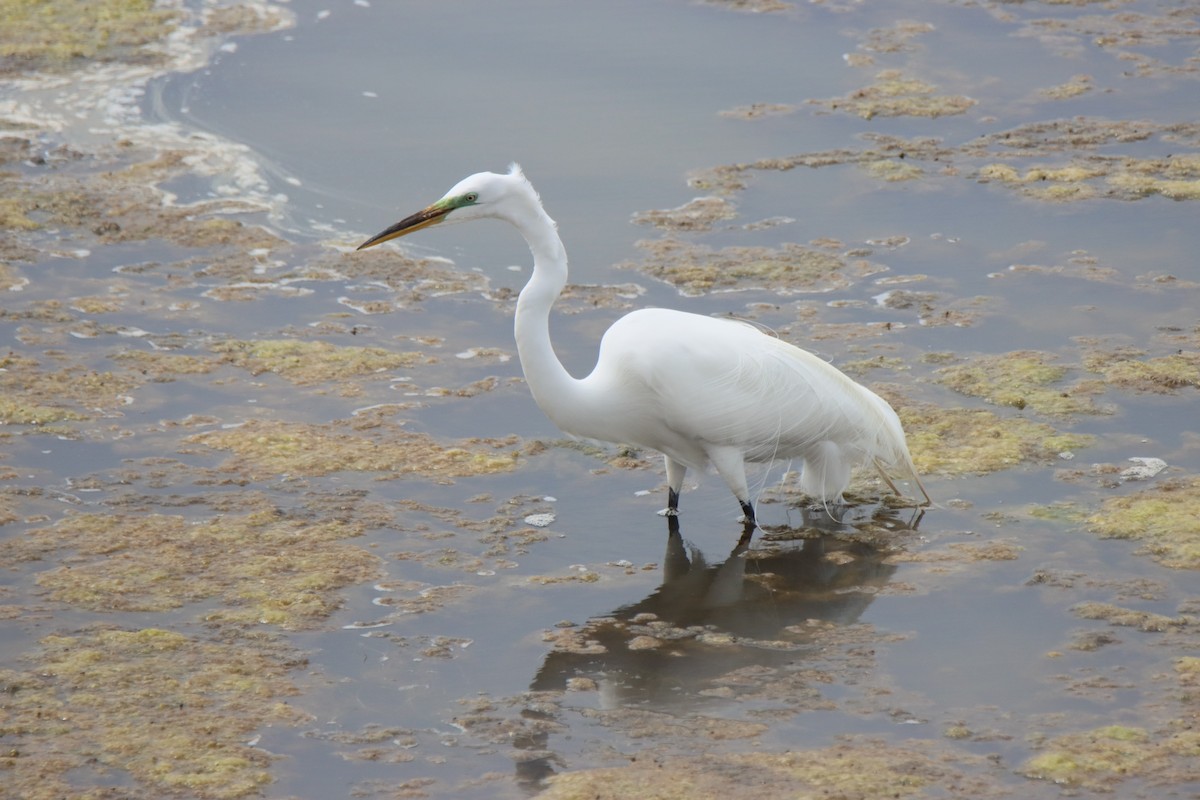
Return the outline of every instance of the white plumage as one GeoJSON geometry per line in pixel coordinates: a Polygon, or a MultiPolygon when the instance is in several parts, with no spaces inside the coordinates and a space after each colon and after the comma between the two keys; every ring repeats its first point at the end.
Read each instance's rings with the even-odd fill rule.
{"type": "Polygon", "coordinates": [[[535,190],[515,164],[508,174],[480,173],[464,179],[438,201],[364,242],[359,250],[434,224],[490,217],[505,220],[520,230],[534,257],[533,275],[519,296],[515,321],[516,343],[527,383],[537,404],[560,429],[575,436],[649,448],[664,453],[669,487],[668,513],[676,513],[686,469],[702,470],[711,462],[737,498],[749,525],[755,516],[745,476],[745,462],[800,461],[802,490],[823,503],[840,502],[854,466],[874,465],[894,490],[886,471],[899,471],[919,483],[898,417],[888,403],[820,358],[744,323],[666,309],[644,309],[630,313],[613,324],[602,338],[596,367],[583,379],[572,378],[555,355],[549,335],[549,312],[567,281],[567,257],[553,221],[545,212],[535,190]]]}

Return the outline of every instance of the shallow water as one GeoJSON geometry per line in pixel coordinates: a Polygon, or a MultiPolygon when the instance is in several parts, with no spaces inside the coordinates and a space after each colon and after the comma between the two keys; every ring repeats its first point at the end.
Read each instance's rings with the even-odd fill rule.
{"type": "MultiPolygon", "coordinates": [[[[843,796],[1191,796],[1200,786],[1195,769],[1196,531],[1179,522],[1180,543],[1096,536],[1104,501],[1168,488],[1159,517],[1194,495],[1200,456],[1194,379],[1124,379],[1103,365],[1178,357],[1199,368],[1196,198],[1131,197],[1114,177],[1122,159],[1196,158],[1200,135],[1193,122],[1199,36],[1190,4],[816,3],[760,14],[684,2],[618,3],[316,3],[286,3],[295,23],[274,32],[222,38],[201,67],[152,77],[92,76],[145,88],[137,107],[41,133],[45,148],[128,138],[129,147],[76,160],[6,163],[28,184],[126,171],[156,153],[204,148],[155,181],[185,213],[121,242],[42,203],[3,259],[27,283],[5,293],[11,395],[77,414],[54,422],[5,420],[2,529],[11,546],[0,582],[4,679],[15,723],[1,728],[16,797],[117,785],[134,796],[405,797],[593,796],[618,777],[589,778],[588,769],[619,768],[665,796],[728,794],[721,776],[739,776],[742,793],[832,790],[843,796]],[[922,514],[878,506],[879,486],[863,482],[838,524],[781,485],[782,467],[756,479],[764,530],[743,553],[735,504],[717,478],[689,476],[677,536],[660,516],[665,482],[656,456],[569,445],[527,397],[511,337],[512,302],[529,269],[523,243],[499,224],[429,231],[404,240],[405,253],[454,262],[344,252],[476,170],[501,168],[518,159],[561,227],[576,283],[602,285],[564,299],[553,333],[565,365],[586,373],[603,329],[628,309],[650,304],[753,317],[894,397],[914,438],[959,409],[995,413],[997,429],[920,441],[936,506],[922,514]],[[283,671],[279,684],[179,693],[178,713],[160,718],[134,698],[97,713],[86,669],[52,657],[61,636],[115,671],[202,686],[198,668],[102,650],[109,631],[175,631],[197,645],[233,643],[283,671]],[[656,279],[653,245],[668,236],[714,249],[804,243],[872,268],[829,289],[749,278],[709,292],[656,279]],[[843,150],[820,165],[737,170],[747,187],[727,193],[738,215],[707,230],[664,233],[630,218],[708,194],[706,169],[843,150]],[[977,103],[959,115],[861,115],[807,100],[852,101],[887,68],[977,103]],[[1021,405],[954,390],[943,371],[1022,350],[1067,369],[1047,385],[1020,383],[1021,405]],[[1089,164],[1091,200],[1052,200],[982,173],[997,162],[1024,171],[1089,164]],[[137,739],[112,721],[126,715],[184,731],[226,757],[166,775],[138,758],[184,761],[166,734],[137,739]],[[936,459],[1025,422],[1043,423],[1001,467],[936,459]],[[823,764],[846,756],[847,774],[787,773],[755,757],[794,753],[823,764]],[[407,364],[376,368],[341,360],[357,347],[421,353],[407,364]],[[994,134],[1067,119],[1019,153],[994,134]],[[1121,479],[1130,457],[1161,457],[1169,469],[1146,482],[1121,479]],[[1054,413],[1054,394],[1092,398],[1106,413],[1054,413]],[[215,733],[184,713],[210,707],[243,725],[215,733]],[[213,218],[265,225],[279,240],[202,226],[213,218]],[[882,161],[921,167],[918,178],[888,182],[869,169],[882,161]],[[794,104],[792,111],[745,120],[730,112],[753,103],[794,104]],[[1091,90],[1061,100],[1038,93],[1084,74],[1091,90]],[[1096,438],[1038,453],[1054,430],[1096,438]],[[38,707],[75,719],[70,731],[44,728],[38,707]],[[83,752],[64,777],[48,753],[83,752]],[[546,780],[557,773],[585,780],[578,793],[546,780]],[[855,783],[862,771],[897,778],[883,786],[855,783]],[[445,448],[463,448],[474,461],[438,460],[445,448]],[[287,351],[294,340],[339,348],[287,351]],[[1128,123],[1114,135],[1096,120],[1128,123]]],[[[0,99],[33,102],[30,88],[12,84],[0,99]]],[[[136,215],[115,207],[105,212],[130,232],[136,215]]],[[[989,379],[1021,378],[1015,361],[989,379]]]]}

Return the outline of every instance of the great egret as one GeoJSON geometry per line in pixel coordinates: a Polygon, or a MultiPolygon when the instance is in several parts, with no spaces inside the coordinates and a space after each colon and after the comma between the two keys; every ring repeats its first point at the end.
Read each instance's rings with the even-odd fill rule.
{"type": "Polygon", "coordinates": [[[638,309],[615,322],[602,337],[596,366],[586,378],[574,379],[556,357],[549,334],[549,312],[568,280],[568,259],[555,225],[517,164],[507,174],[479,173],[460,181],[444,197],[362,243],[361,250],[439,223],[498,218],[515,226],[527,242],[534,259],[532,276],[520,294],[515,315],[515,339],[524,375],[535,402],[560,429],[574,436],[653,449],[664,454],[668,484],[668,515],[676,514],[686,471],[713,464],[739,502],[748,528],[756,524],[744,462],[802,461],[800,488],[823,503],[840,502],[854,465],[872,464],[896,494],[886,469],[901,470],[920,486],[900,421],[888,403],[823,360],[746,323],[657,308],[638,309]]]}

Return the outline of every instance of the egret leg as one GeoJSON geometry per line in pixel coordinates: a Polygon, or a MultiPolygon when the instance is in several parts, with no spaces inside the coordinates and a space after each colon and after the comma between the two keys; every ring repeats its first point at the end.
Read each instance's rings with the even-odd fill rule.
{"type": "Polygon", "coordinates": [[[827,507],[830,502],[841,503],[843,493],[849,484],[852,466],[842,447],[832,441],[826,440],[815,443],[804,451],[800,482],[800,489],[817,500],[827,507]]]}
{"type": "Polygon", "coordinates": [[[742,449],[735,447],[711,447],[706,450],[708,457],[737,499],[743,512],[743,522],[748,526],[754,526],[756,522],[755,512],[750,500],[745,471],[745,464],[742,449]]]}
{"type": "Polygon", "coordinates": [[[687,469],[686,465],[674,460],[668,456],[664,456],[666,470],[668,482],[668,506],[666,513],[669,517],[678,515],[679,499],[687,469]]]}

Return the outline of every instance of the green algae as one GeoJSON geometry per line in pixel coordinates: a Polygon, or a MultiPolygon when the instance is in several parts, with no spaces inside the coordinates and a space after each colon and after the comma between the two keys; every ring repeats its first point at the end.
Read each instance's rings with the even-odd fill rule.
{"type": "Polygon", "coordinates": [[[809,101],[830,110],[851,113],[868,120],[877,117],[913,116],[935,118],[944,116],[963,114],[978,102],[962,95],[936,95],[936,87],[918,79],[908,77],[898,70],[885,70],[875,75],[875,82],[852,92],[844,97],[809,101]]]}
{"type": "Polygon", "coordinates": [[[924,174],[924,170],[918,165],[895,159],[879,159],[870,161],[861,165],[865,172],[875,179],[890,182],[897,182],[920,179],[924,174]]]}
{"type": "Polygon", "coordinates": [[[1069,386],[1060,385],[1070,371],[1067,367],[1052,363],[1046,354],[1030,351],[1019,351],[1001,355],[972,358],[968,363],[945,367],[937,371],[939,382],[962,394],[981,398],[992,404],[1029,410],[1051,416],[1065,416],[1104,413],[1095,404],[1092,396],[1096,390],[1096,386],[1084,384],[1069,386]]]}
{"type": "Polygon", "coordinates": [[[822,292],[847,286],[855,280],[877,272],[883,268],[861,259],[848,259],[822,248],[786,243],[777,248],[757,247],[729,247],[717,250],[672,238],[637,243],[649,255],[644,262],[637,264],[621,264],[621,268],[633,268],[666,282],[689,294],[700,294],[716,290],[758,287],[787,292],[822,292]]]}
{"type": "Polygon", "coordinates": [[[1186,760],[1200,755],[1200,732],[1186,730],[1160,736],[1141,728],[1110,725],[1089,731],[1057,737],[1048,742],[1044,752],[1028,760],[1020,770],[1029,777],[1052,781],[1059,784],[1097,791],[1111,791],[1122,782],[1131,778],[1149,777],[1176,770],[1186,773],[1186,760]]]}
{"type": "MultiPolygon", "coordinates": [[[[128,202],[119,204],[108,196],[103,197],[101,224],[91,223],[93,232],[100,231],[106,242],[122,242],[161,239],[187,248],[227,250],[229,254],[213,257],[199,274],[210,275],[217,271],[213,265],[237,264],[245,280],[262,282],[264,278],[256,273],[262,267],[262,259],[250,252],[287,248],[287,242],[256,225],[249,225],[237,220],[212,215],[255,210],[252,206],[226,202],[216,202],[186,209],[162,207],[161,198],[153,191],[128,199],[130,191],[139,187],[136,183],[123,188],[128,202]],[[115,216],[116,227],[104,223],[112,223],[115,216]]],[[[157,179],[166,180],[171,174],[161,174],[157,179]]],[[[119,183],[115,188],[123,189],[119,183]]]]}
{"type": "Polygon", "coordinates": [[[1125,195],[1140,198],[1158,195],[1174,200],[1200,200],[1200,178],[1183,179],[1164,177],[1151,166],[1154,162],[1132,162],[1127,169],[1112,176],[1108,180],[1109,186],[1125,195]]]}
{"type": "Polygon", "coordinates": [[[138,380],[131,375],[90,369],[82,365],[73,365],[47,370],[40,361],[29,357],[10,354],[0,358],[0,422],[36,425],[93,418],[100,413],[117,409],[125,404],[127,393],[137,386],[138,380]]]}
{"type": "Polygon", "coordinates": [[[85,314],[109,314],[122,310],[125,304],[122,297],[112,295],[107,296],[91,296],[73,297],[69,302],[70,308],[85,314]]]}
{"type": "Polygon", "coordinates": [[[111,356],[117,362],[130,367],[151,379],[161,381],[170,381],[179,376],[205,374],[209,373],[219,367],[223,360],[217,357],[204,357],[178,353],[142,350],[125,350],[111,356]]]}
{"type": "Polygon", "coordinates": [[[646,211],[635,214],[632,221],[636,224],[651,225],[661,230],[676,231],[709,231],[717,223],[735,218],[737,214],[735,207],[727,200],[717,197],[699,197],[675,209],[646,211]]]}
{"type": "Polygon", "coordinates": [[[1004,164],[991,164],[981,168],[978,173],[979,179],[994,180],[1009,183],[1020,183],[1024,184],[1048,182],[1063,183],[1076,183],[1100,176],[1105,173],[1102,169],[1080,165],[1053,168],[1049,167],[1030,167],[1022,174],[1012,167],[1004,164]]]}
{"type": "MultiPolygon", "coordinates": [[[[363,253],[357,256],[335,259],[338,269],[347,268],[341,275],[373,275],[393,285],[394,281],[410,281],[412,286],[405,285],[404,290],[408,301],[417,302],[444,289],[470,285],[472,280],[479,280],[471,276],[460,277],[447,273],[444,278],[437,277],[434,271],[423,267],[413,269],[410,276],[398,278],[392,268],[401,263],[398,256],[388,261],[366,266],[357,274],[347,269],[357,262],[367,263],[363,253]]],[[[54,219],[72,221],[87,229],[96,227],[104,233],[99,239],[104,242],[113,242],[125,237],[145,236],[154,238],[156,226],[169,227],[184,226],[187,222],[163,217],[144,225],[118,223],[122,226],[117,230],[107,227],[100,228],[104,221],[86,217],[86,203],[63,202],[54,219]]],[[[1025,164],[1017,165],[1023,178],[1035,169],[1044,169],[1049,177],[1032,179],[1023,185],[1030,191],[1043,192],[1049,200],[1054,193],[1071,194],[1083,197],[1103,190],[1103,176],[1083,180],[1068,181],[1064,167],[1047,162],[1049,166],[1032,168],[1025,164]]],[[[163,354],[169,356],[161,360],[154,358],[119,359],[120,363],[135,370],[145,370],[152,376],[165,377],[174,374],[203,374],[209,372],[215,359],[169,354],[163,354]]],[[[875,152],[853,162],[870,173],[876,164],[883,165],[881,173],[875,176],[881,180],[887,180],[887,171],[894,165],[924,170],[927,176],[935,171],[929,164],[917,159],[918,154],[932,152],[909,145],[901,154],[883,147],[875,148],[875,152]]],[[[196,246],[220,246],[238,248],[238,238],[251,233],[236,226],[218,223],[202,225],[186,233],[163,235],[196,246]]],[[[911,790],[907,787],[897,788],[883,784],[864,787],[844,782],[835,777],[818,785],[804,786],[797,791],[816,796],[887,796],[886,792],[903,796],[911,790]],[[881,794],[870,794],[867,790],[881,789],[881,794]]],[[[249,279],[264,280],[261,276],[253,276],[259,260],[238,255],[230,258],[213,258],[214,266],[204,266],[203,277],[216,276],[232,281],[249,279]]],[[[969,781],[964,784],[948,779],[944,781],[927,782],[914,792],[919,796],[927,792],[934,795],[985,797],[985,791],[973,791],[969,781]]],[[[80,785],[68,786],[62,775],[68,774],[70,768],[79,768],[76,763],[62,765],[62,769],[54,771],[47,778],[48,786],[38,788],[55,796],[79,796],[80,785]]],[[[736,776],[740,780],[720,785],[719,789],[729,789],[723,793],[736,797],[739,790],[743,796],[754,796],[757,791],[755,780],[758,776],[754,770],[748,769],[736,776]]],[[[390,780],[378,789],[378,793],[399,796],[411,790],[414,795],[422,790],[417,782],[390,780]]],[[[311,385],[321,382],[339,380],[339,374],[335,367],[330,370],[331,377],[313,378],[311,383],[300,382],[299,373],[282,374],[290,368],[285,357],[275,364],[281,371],[280,376],[299,385],[311,385]]],[[[277,371],[273,366],[261,370],[262,364],[251,365],[241,354],[223,354],[231,357],[223,363],[231,363],[254,374],[272,373],[277,371]]],[[[89,776],[76,774],[74,780],[98,787],[87,791],[97,796],[110,791],[99,786],[111,785],[111,776],[102,776],[98,781],[88,781],[89,776]]],[[[183,282],[176,276],[195,269],[195,264],[181,262],[163,269],[162,273],[171,272],[175,287],[183,282]]],[[[45,220],[50,212],[50,205],[40,208],[27,207],[28,216],[24,217],[32,225],[42,224],[34,220],[45,220]]],[[[816,760],[836,761],[844,756],[832,749],[797,754],[807,755],[816,760]]],[[[632,786],[629,796],[640,796],[640,791],[645,785],[660,786],[648,775],[645,783],[638,783],[632,786]]],[[[175,790],[203,796],[209,791],[216,792],[221,790],[199,788],[192,790],[184,786],[175,790]]],[[[1001,777],[994,770],[991,774],[997,785],[1010,781],[1008,787],[1011,792],[1011,776],[1007,772],[1001,777]]],[[[877,766],[875,762],[852,760],[850,764],[861,769],[877,766]]],[[[243,773],[232,770],[224,773],[230,782],[238,782],[243,773]]],[[[188,743],[194,751],[201,751],[208,746],[205,741],[188,743]]],[[[1142,196],[1152,196],[1145,188],[1131,186],[1128,193],[1142,192],[1142,196]]],[[[958,159],[960,166],[970,160],[970,155],[964,150],[958,159]]],[[[159,791],[151,790],[150,796],[160,796],[166,791],[161,784],[150,784],[160,787],[159,791]]],[[[664,761],[666,769],[681,767],[679,761],[664,761]]],[[[389,302],[377,304],[378,310],[386,311],[392,307],[389,302]]],[[[61,743],[69,752],[72,748],[72,741],[65,740],[61,743]]],[[[250,736],[241,734],[232,741],[245,741],[250,736]]],[[[913,747],[914,752],[919,750],[927,758],[930,753],[922,748],[913,747]]],[[[912,378],[920,383],[922,376],[918,370],[912,378]]],[[[179,484],[177,491],[187,493],[190,489],[179,484]]],[[[650,766],[653,755],[645,757],[645,767],[650,766]]],[[[1040,453],[1035,459],[1050,458],[1050,454],[1040,453]]],[[[466,567],[466,560],[458,559],[454,563],[466,567]]],[[[979,768],[975,765],[971,769],[973,775],[979,774],[979,768]]],[[[936,444],[931,441],[926,444],[931,451],[936,444]]],[[[678,727],[686,726],[686,721],[680,718],[678,727]]],[[[901,769],[906,765],[898,761],[895,769],[901,769]]],[[[672,777],[679,777],[680,771],[671,771],[672,777]]],[[[165,174],[156,166],[154,172],[158,175],[165,174]]],[[[253,603],[247,602],[247,611],[254,608],[253,603]]],[[[329,509],[317,513],[325,515],[332,513],[329,509]]],[[[371,375],[370,369],[356,374],[371,375]]],[[[211,423],[218,424],[220,419],[210,418],[211,423]]],[[[224,603],[223,599],[216,599],[213,603],[224,603]]],[[[770,775],[775,775],[770,769],[763,769],[770,775]]],[[[828,680],[835,681],[839,679],[832,675],[828,680]]],[[[705,729],[714,724],[706,721],[705,729]]],[[[288,277],[299,273],[288,271],[288,277]]],[[[881,676],[881,682],[887,682],[886,676],[881,676]]],[[[96,304],[95,309],[102,309],[102,304],[96,304]]],[[[347,424],[341,430],[351,430],[347,424]]],[[[169,481],[178,481],[178,477],[172,477],[169,481]]],[[[436,794],[436,790],[430,789],[429,794],[436,794]]],[[[230,759],[241,757],[235,753],[230,759]]],[[[153,180],[148,170],[146,177],[153,180]]],[[[586,308],[586,303],[581,303],[579,307],[586,308]]],[[[21,742],[22,749],[30,750],[21,742]]],[[[601,739],[601,746],[608,744],[601,739]]],[[[708,765],[700,765],[701,771],[708,765]]],[[[216,358],[217,365],[223,362],[216,358]]],[[[1039,156],[1039,162],[1046,156],[1039,156]]],[[[283,469],[291,469],[286,464],[283,469]]],[[[81,637],[76,637],[77,645],[81,637]]],[[[207,253],[203,260],[208,261],[207,253]]],[[[781,794],[788,795],[785,789],[781,794]]],[[[86,560],[77,563],[86,564],[86,560]]],[[[135,712],[131,716],[140,716],[135,712]]],[[[220,771],[214,768],[214,774],[220,771]]]]}
{"type": "Polygon", "coordinates": [[[357,388],[347,379],[384,373],[394,368],[409,368],[431,360],[419,353],[358,346],[339,346],[328,342],[293,339],[267,339],[250,341],[230,340],[210,345],[213,357],[161,351],[126,350],[113,354],[113,360],[127,369],[119,371],[99,371],[73,364],[50,370],[40,360],[13,354],[0,359],[0,422],[45,426],[52,423],[89,419],[102,412],[114,411],[129,402],[129,394],[146,380],[169,381],[181,376],[207,374],[227,363],[254,374],[273,373],[298,386],[337,383],[343,393],[353,393],[357,388]]]}
{"type": "Polygon", "coordinates": [[[246,341],[233,340],[214,344],[211,349],[223,355],[227,361],[256,375],[267,373],[276,374],[297,385],[304,385],[339,380],[352,376],[382,372],[391,369],[412,367],[420,363],[429,363],[427,357],[415,352],[398,352],[376,347],[338,346],[325,341],[290,339],[263,339],[246,341]]]}
{"type": "Polygon", "coordinates": [[[950,409],[927,406],[906,406],[898,409],[918,473],[925,474],[961,475],[987,473],[1012,468],[1026,462],[1047,463],[1059,458],[1060,454],[1090,446],[1093,437],[1059,432],[1047,425],[1020,418],[1005,418],[983,409],[950,409]]]}
{"type": "Polygon", "coordinates": [[[177,515],[145,514],[82,514],[68,517],[52,527],[38,529],[13,542],[5,560],[57,559],[62,565],[39,573],[38,582],[56,601],[95,611],[163,611],[194,603],[213,604],[206,618],[248,624],[267,624],[289,629],[309,626],[326,618],[339,604],[338,589],[373,577],[379,570],[379,558],[345,542],[364,533],[360,525],[333,520],[314,522],[279,517],[272,510],[242,515],[228,514],[195,523],[177,515]]]}
{"type": "Polygon", "coordinates": [[[436,585],[413,581],[393,582],[376,584],[381,590],[389,592],[404,592],[402,596],[389,595],[378,599],[377,604],[384,608],[395,609],[398,614],[409,615],[436,612],[451,604],[459,602],[476,591],[477,587],[469,584],[457,583],[446,585],[436,585]]]}
{"type": "Polygon", "coordinates": [[[0,230],[32,230],[40,227],[38,223],[30,218],[29,214],[32,209],[30,205],[12,197],[0,198],[0,230]]]}
{"type": "Polygon", "coordinates": [[[1076,97],[1089,92],[1093,90],[1094,86],[1091,76],[1082,74],[1073,76],[1067,82],[1039,90],[1038,94],[1043,97],[1054,100],[1061,100],[1076,97]]]}
{"type": "Polygon", "coordinates": [[[993,163],[980,168],[977,173],[978,179],[985,182],[996,182],[1019,190],[1028,197],[1052,200],[1080,200],[1095,197],[1134,200],[1158,195],[1175,200],[1200,200],[1200,157],[1189,154],[1155,159],[1149,158],[1079,157],[1065,166],[1028,168],[1023,172],[1006,163],[993,163]]]}
{"type": "Polygon", "coordinates": [[[1175,660],[1174,667],[1177,674],[1182,692],[1181,698],[1186,702],[1194,702],[1199,696],[1195,692],[1200,689],[1200,657],[1186,656],[1175,660]]]}
{"type": "Polygon", "coordinates": [[[243,3],[234,5],[212,6],[203,9],[203,23],[205,31],[211,34],[227,34],[242,35],[264,33],[274,31],[286,26],[289,22],[287,12],[276,6],[243,3]]]}
{"type": "Polygon", "coordinates": [[[166,37],[179,19],[179,13],[149,0],[4,0],[0,5],[0,18],[5,19],[0,31],[0,72],[35,69],[61,69],[73,67],[85,60],[146,59],[153,56],[144,48],[166,37]]]}
{"type": "Polygon", "coordinates": [[[1022,173],[1008,164],[996,163],[987,165],[978,170],[977,177],[982,182],[994,182],[1018,189],[1028,197],[1050,201],[1071,201],[1088,199],[1097,196],[1101,190],[1089,181],[1106,175],[1107,171],[1102,166],[1085,166],[1077,164],[1058,167],[1038,167],[1028,168],[1022,173]]]}
{"type": "Polygon", "coordinates": [[[0,185],[7,197],[0,222],[7,222],[14,229],[66,228],[76,237],[106,243],[137,242],[161,239],[188,248],[229,248],[231,254],[211,259],[216,263],[232,259],[243,265],[244,276],[262,281],[254,272],[262,260],[248,253],[287,247],[287,242],[257,225],[249,225],[227,216],[233,213],[255,211],[255,207],[247,202],[232,200],[208,201],[182,209],[165,203],[163,192],[154,185],[188,173],[185,154],[180,153],[176,159],[159,158],[129,164],[129,154],[106,153],[103,157],[115,163],[102,182],[74,175],[51,173],[29,182],[0,179],[0,185]]]}
{"type": "MultiPolygon", "coordinates": [[[[1080,51],[1079,45],[1086,41],[1088,47],[1095,47],[1120,61],[1123,75],[1127,77],[1154,78],[1195,75],[1196,67],[1190,58],[1174,64],[1142,52],[1147,47],[1177,44],[1183,49],[1200,34],[1193,15],[1182,9],[1173,9],[1164,13],[1149,13],[1123,10],[1107,14],[1090,14],[1028,19],[1023,22],[1018,35],[1041,39],[1053,51],[1072,58],[1080,51]]],[[[1100,4],[1101,0],[1047,0],[1047,5],[1065,5],[1082,6],[1100,4]]],[[[1121,8],[1125,3],[1104,3],[1112,9],[1121,8]]]]}
{"type": "MultiPolygon", "coordinates": [[[[763,158],[755,161],[715,166],[693,173],[689,185],[725,197],[747,189],[753,172],[856,165],[879,180],[924,178],[928,187],[938,186],[929,177],[962,177],[1003,187],[1030,199],[1049,202],[1066,202],[1102,199],[1133,201],[1158,196],[1186,202],[1200,197],[1200,154],[1179,140],[1195,140],[1194,123],[1156,123],[1143,120],[1113,120],[1085,117],[1074,118],[1031,123],[957,144],[933,138],[905,138],[874,133],[861,136],[870,145],[763,158]],[[1176,151],[1162,158],[1098,154],[1099,148],[1131,144],[1151,140],[1176,151]]],[[[829,106],[843,103],[841,109],[855,111],[853,97],[813,102],[829,106]]],[[[867,92],[860,114],[873,115],[881,112],[872,106],[874,94],[867,92]]]]}
{"type": "MultiPolygon", "coordinates": [[[[209,248],[232,245],[244,246],[250,249],[267,249],[286,245],[285,241],[255,225],[247,225],[239,220],[220,217],[206,217],[192,218],[196,211],[192,209],[188,214],[172,219],[173,225],[163,226],[162,219],[154,219],[144,228],[127,229],[118,239],[141,238],[152,238],[165,230],[170,240],[194,248],[209,248]]],[[[180,212],[167,209],[162,213],[165,218],[174,218],[180,212]]],[[[212,210],[217,211],[220,207],[213,205],[212,210]]]]}
{"type": "Polygon", "coordinates": [[[103,196],[101,192],[81,192],[72,181],[64,181],[62,186],[49,186],[41,183],[36,189],[14,181],[0,180],[0,184],[7,196],[0,208],[0,223],[5,228],[16,230],[36,230],[51,226],[83,227],[88,221],[99,222],[99,211],[94,206],[103,196]]]}
{"type": "Polygon", "coordinates": [[[917,37],[932,33],[937,29],[930,23],[908,20],[898,20],[889,26],[871,29],[867,34],[861,47],[866,51],[878,54],[911,52],[921,48],[915,41],[917,37]]]}
{"type": "Polygon", "coordinates": [[[1143,551],[1165,566],[1177,569],[1200,569],[1200,477],[1170,481],[1129,495],[1108,498],[1102,503],[1099,511],[1087,517],[1085,524],[1087,529],[1106,538],[1131,539],[1141,544],[1143,551]]]}
{"type": "Polygon", "coordinates": [[[1081,524],[1088,514],[1076,504],[1063,502],[1047,505],[1034,506],[1029,509],[1029,513],[1032,518],[1052,522],[1070,524],[1081,524]]]}
{"type": "MultiPolygon", "coordinates": [[[[0,526],[8,524],[15,521],[19,518],[16,513],[16,507],[14,501],[6,495],[0,494],[0,526]]],[[[0,478],[6,478],[11,476],[6,475],[0,470],[0,478]]]]}
{"type": "Polygon", "coordinates": [[[236,428],[202,433],[189,437],[186,442],[233,453],[234,457],[223,465],[222,469],[243,473],[256,480],[282,475],[322,476],[342,471],[384,472],[393,475],[417,475],[439,480],[508,471],[517,467],[518,452],[513,450],[516,440],[470,440],[459,445],[444,446],[430,436],[406,431],[398,425],[366,419],[357,419],[349,422],[334,422],[325,425],[252,420],[236,428]]]}
{"type": "MultiPolygon", "coordinates": [[[[81,786],[106,784],[122,774],[134,778],[159,797],[186,792],[188,796],[223,799],[257,796],[270,780],[271,755],[246,743],[258,728],[272,724],[297,724],[304,716],[287,705],[286,698],[296,692],[286,676],[300,664],[296,655],[272,640],[260,637],[207,641],[156,628],[122,629],[94,626],[78,633],[49,635],[24,659],[31,663],[26,671],[0,671],[0,735],[9,743],[0,757],[0,770],[15,796],[36,800],[64,797],[100,797],[99,793],[81,791],[81,786]]],[[[135,790],[131,797],[151,796],[135,790]]]]}
{"type": "Polygon", "coordinates": [[[1002,153],[1027,157],[1042,157],[1057,153],[1069,152],[1088,154],[1100,148],[1120,144],[1132,144],[1187,133],[1191,124],[1161,123],[1144,120],[1110,119],[1097,117],[1075,116],[1027,123],[1013,128],[986,134],[969,145],[967,151],[980,156],[990,153],[1002,153]]]}
{"type": "Polygon", "coordinates": [[[787,11],[794,8],[796,4],[779,0],[703,0],[706,4],[723,7],[731,10],[755,13],[774,13],[787,11]]]}
{"type": "Polygon", "coordinates": [[[42,426],[59,422],[86,419],[86,415],[65,408],[39,405],[37,403],[5,396],[0,398],[0,423],[42,426]]]}
{"type": "Polygon", "coordinates": [[[842,362],[839,366],[842,371],[851,375],[864,375],[878,369],[885,369],[893,371],[903,371],[910,368],[908,362],[904,359],[897,357],[875,356],[875,357],[842,362]]]}
{"type": "Polygon", "coordinates": [[[895,160],[934,164],[949,164],[961,153],[961,149],[946,146],[939,140],[930,138],[908,139],[868,133],[863,138],[876,143],[873,147],[836,149],[765,158],[754,161],[721,165],[691,172],[688,183],[692,187],[725,196],[744,190],[749,186],[750,174],[756,171],[769,171],[786,172],[800,167],[817,168],[852,164],[861,166],[880,161],[895,160]]]}
{"type": "Polygon", "coordinates": [[[926,550],[909,553],[898,553],[889,557],[889,562],[900,563],[972,563],[984,561],[1004,561],[1017,560],[1024,548],[1012,542],[995,541],[985,544],[952,543],[946,549],[936,550],[926,550]]]}
{"type": "Polygon", "coordinates": [[[391,301],[400,306],[414,305],[432,297],[487,291],[489,284],[487,276],[478,271],[464,270],[443,259],[415,258],[393,248],[374,248],[367,251],[327,253],[316,259],[309,268],[314,271],[327,270],[339,279],[349,278],[378,281],[392,289],[391,301]]]}
{"type": "Polygon", "coordinates": [[[1182,617],[1176,618],[1150,612],[1131,609],[1107,603],[1093,602],[1086,602],[1073,607],[1072,612],[1083,619],[1102,620],[1112,625],[1122,627],[1133,627],[1145,632],[1161,632],[1188,625],[1188,620],[1182,617]]]}
{"type": "Polygon", "coordinates": [[[539,800],[601,800],[635,797],[651,800],[670,800],[699,797],[820,797],[852,799],[939,796],[946,792],[983,798],[992,795],[983,780],[970,778],[962,770],[971,757],[963,757],[960,764],[949,758],[939,758],[927,745],[919,748],[882,742],[855,741],[818,749],[776,753],[762,752],[738,754],[710,753],[703,757],[641,755],[625,766],[567,772],[551,778],[549,788],[539,795],[539,800]]]}
{"type": "Polygon", "coordinates": [[[1200,351],[1193,350],[1162,356],[1142,359],[1128,353],[1106,353],[1100,352],[1088,354],[1084,360],[1084,367],[1100,374],[1106,383],[1117,388],[1154,393],[1171,393],[1183,387],[1200,387],[1200,351]]]}
{"type": "Polygon", "coordinates": [[[733,119],[750,120],[773,116],[781,116],[795,113],[798,109],[796,105],[777,103],[754,103],[737,107],[719,112],[720,116],[733,119]]]}
{"type": "MultiPolygon", "coordinates": [[[[0,261],[0,291],[18,291],[29,282],[22,277],[7,263],[0,261]]],[[[6,227],[0,221],[0,229],[6,227]]]]}

